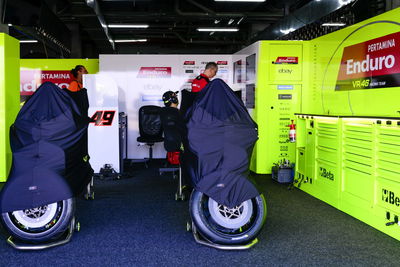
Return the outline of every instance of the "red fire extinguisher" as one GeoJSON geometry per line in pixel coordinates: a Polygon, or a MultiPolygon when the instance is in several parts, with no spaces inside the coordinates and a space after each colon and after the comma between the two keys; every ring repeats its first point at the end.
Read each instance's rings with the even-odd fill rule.
{"type": "Polygon", "coordinates": [[[294,124],[294,120],[291,120],[292,123],[289,126],[290,130],[289,128],[289,141],[291,142],[295,142],[296,140],[296,125],[294,124]]]}

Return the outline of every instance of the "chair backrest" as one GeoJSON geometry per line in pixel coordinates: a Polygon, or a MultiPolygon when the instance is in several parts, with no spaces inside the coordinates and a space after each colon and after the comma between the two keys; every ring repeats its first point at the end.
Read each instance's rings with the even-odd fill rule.
{"type": "Polygon", "coordinates": [[[146,106],[142,106],[139,110],[139,132],[141,137],[146,138],[162,138],[163,131],[161,122],[160,113],[161,107],[152,105],[148,105],[146,106]]]}

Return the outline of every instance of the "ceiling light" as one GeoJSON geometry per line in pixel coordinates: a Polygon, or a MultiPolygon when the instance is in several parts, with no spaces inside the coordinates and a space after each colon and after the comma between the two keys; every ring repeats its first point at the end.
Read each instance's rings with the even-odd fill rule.
{"type": "Polygon", "coordinates": [[[236,32],[240,30],[237,28],[197,28],[197,31],[204,32],[236,32]]]}
{"type": "Polygon", "coordinates": [[[147,39],[127,39],[125,40],[114,40],[115,43],[124,43],[139,42],[147,42],[147,39]]]}
{"type": "Polygon", "coordinates": [[[228,21],[228,25],[231,25],[234,21],[234,19],[231,19],[228,21]]]}
{"type": "Polygon", "coordinates": [[[264,2],[267,0],[215,0],[213,1],[220,2],[264,2]]]}
{"type": "Polygon", "coordinates": [[[14,26],[12,24],[8,24],[9,28],[10,27],[14,26]]]}
{"type": "Polygon", "coordinates": [[[342,6],[346,5],[352,2],[354,0],[338,0],[339,5],[342,6]]]}
{"type": "Polygon", "coordinates": [[[20,43],[36,43],[39,41],[35,40],[20,40],[20,43]]]}
{"type": "Polygon", "coordinates": [[[150,26],[146,24],[109,24],[108,27],[111,28],[147,28],[150,26]]]}
{"type": "Polygon", "coordinates": [[[331,22],[329,23],[323,23],[322,26],[344,26],[347,24],[338,22],[337,23],[331,22]]]}
{"type": "Polygon", "coordinates": [[[280,32],[284,34],[290,34],[288,33],[292,32],[296,30],[293,28],[289,28],[291,29],[282,30],[281,28],[280,32]]]}

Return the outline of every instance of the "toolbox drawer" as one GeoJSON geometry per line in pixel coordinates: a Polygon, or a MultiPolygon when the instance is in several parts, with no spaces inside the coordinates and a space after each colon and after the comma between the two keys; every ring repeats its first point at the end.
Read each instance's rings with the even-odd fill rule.
{"type": "Polygon", "coordinates": [[[320,146],[326,147],[334,149],[338,149],[339,143],[338,137],[335,135],[331,135],[321,134],[319,131],[317,134],[317,139],[316,144],[320,146]]]}
{"type": "Polygon", "coordinates": [[[344,163],[342,180],[343,188],[343,192],[349,193],[362,199],[370,202],[373,198],[374,188],[374,180],[372,175],[368,173],[363,172],[355,165],[350,164],[348,162],[344,163]]]}
{"type": "Polygon", "coordinates": [[[329,148],[318,146],[316,148],[316,157],[317,161],[319,159],[331,162],[332,163],[336,164],[336,163],[338,159],[338,155],[337,150],[329,148]]]}

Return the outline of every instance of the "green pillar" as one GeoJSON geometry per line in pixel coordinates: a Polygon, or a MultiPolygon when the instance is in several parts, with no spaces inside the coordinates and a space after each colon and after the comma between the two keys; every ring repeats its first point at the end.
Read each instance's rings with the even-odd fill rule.
{"type": "Polygon", "coordinates": [[[11,165],[12,159],[12,155],[9,143],[9,128],[13,123],[19,110],[20,104],[19,105],[20,92],[19,88],[20,80],[19,60],[20,56],[20,52],[19,42],[17,39],[13,38],[6,34],[0,32],[0,182],[5,182],[7,178],[11,165]]]}

